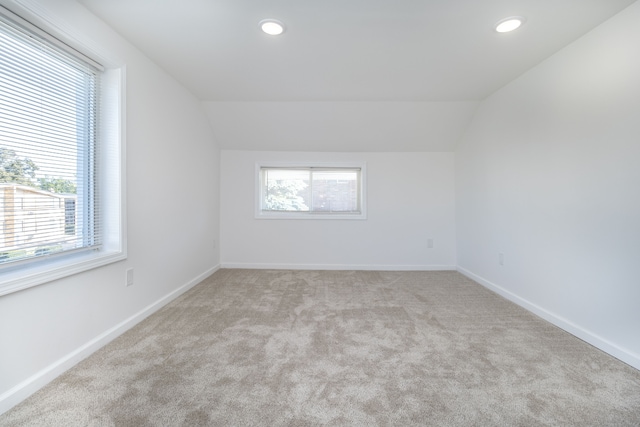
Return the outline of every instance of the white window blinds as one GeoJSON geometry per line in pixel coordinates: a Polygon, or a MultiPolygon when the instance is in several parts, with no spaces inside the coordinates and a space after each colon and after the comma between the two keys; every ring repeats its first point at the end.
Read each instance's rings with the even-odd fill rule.
{"type": "Polygon", "coordinates": [[[0,267],[74,251],[99,248],[101,241],[101,223],[97,179],[97,131],[100,73],[94,66],[58,47],[46,38],[7,17],[0,15],[0,221],[2,228],[0,238],[0,267]]]}

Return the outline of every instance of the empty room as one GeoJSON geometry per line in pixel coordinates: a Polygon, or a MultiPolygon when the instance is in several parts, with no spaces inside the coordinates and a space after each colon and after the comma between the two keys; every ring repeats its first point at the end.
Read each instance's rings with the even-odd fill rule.
{"type": "Polygon", "coordinates": [[[633,0],[297,0],[0,0],[0,426],[372,426],[640,426],[640,2],[633,0]]]}

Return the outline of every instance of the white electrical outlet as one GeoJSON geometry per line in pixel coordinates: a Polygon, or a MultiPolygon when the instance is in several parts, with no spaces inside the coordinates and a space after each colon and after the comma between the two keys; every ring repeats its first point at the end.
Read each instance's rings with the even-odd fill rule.
{"type": "Polygon", "coordinates": [[[130,286],[134,284],[133,268],[130,268],[126,270],[126,286],[130,286]]]}
{"type": "Polygon", "coordinates": [[[427,239],[427,247],[429,248],[433,248],[434,246],[434,240],[432,238],[428,238],[430,239],[427,239]]]}
{"type": "Polygon", "coordinates": [[[503,253],[499,253],[498,255],[498,259],[499,265],[503,266],[504,264],[504,255],[503,253]]]}

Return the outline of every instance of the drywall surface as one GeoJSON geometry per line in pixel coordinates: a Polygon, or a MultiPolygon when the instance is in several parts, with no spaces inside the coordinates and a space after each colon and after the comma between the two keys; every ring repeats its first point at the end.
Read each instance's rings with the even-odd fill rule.
{"type": "Polygon", "coordinates": [[[221,149],[230,150],[257,150],[339,152],[452,152],[471,119],[479,101],[443,102],[380,102],[376,101],[358,102],[293,102],[204,102],[205,108],[216,133],[221,149]]]}
{"type": "Polygon", "coordinates": [[[218,236],[218,173],[219,155],[211,128],[199,101],[163,71],[74,1],[48,0],[40,3],[31,1],[25,3],[41,7],[56,24],[122,61],[126,68],[126,193],[128,260],[0,297],[0,413],[65,366],[105,340],[148,312],[168,297],[204,275],[210,274],[219,263],[215,242],[218,236]],[[125,270],[134,268],[134,285],[126,287],[125,270]]]}
{"type": "Polygon", "coordinates": [[[454,194],[454,153],[327,153],[239,151],[221,150],[221,266],[228,267],[369,269],[432,269],[453,268],[455,264],[454,194]],[[367,220],[280,220],[255,218],[256,162],[288,162],[293,164],[344,162],[366,162],[367,220]],[[428,248],[427,241],[430,237],[434,243],[433,248],[428,248]]]}
{"type": "Polygon", "coordinates": [[[479,107],[470,127],[456,154],[456,203],[458,264],[461,269],[599,347],[640,368],[640,190],[640,78],[640,56],[637,51],[640,40],[640,2],[631,6],[485,100],[479,107]]]}

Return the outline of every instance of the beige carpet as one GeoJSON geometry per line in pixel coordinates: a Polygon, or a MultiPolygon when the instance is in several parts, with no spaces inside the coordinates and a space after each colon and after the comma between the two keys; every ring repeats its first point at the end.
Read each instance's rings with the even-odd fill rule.
{"type": "Polygon", "coordinates": [[[63,375],[0,418],[1,426],[314,426],[318,425],[445,426],[640,426],[640,372],[538,318],[455,272],[362,272],[221,270],[63,375]]]}

